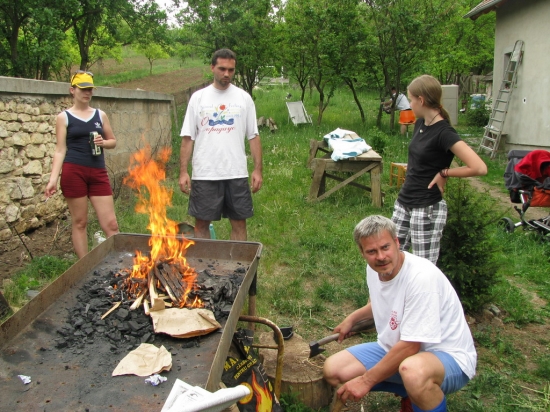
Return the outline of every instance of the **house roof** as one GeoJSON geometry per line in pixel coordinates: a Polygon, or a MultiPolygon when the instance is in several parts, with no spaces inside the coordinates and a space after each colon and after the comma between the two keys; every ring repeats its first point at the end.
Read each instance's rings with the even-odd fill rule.
{"type": "Polygon", "coordinates": [[[507,0],[484,0],[469,12],[462,17],[467,18],[471,18],[473,21],[483,14],[489,13],[502,5],[507,0]]]}

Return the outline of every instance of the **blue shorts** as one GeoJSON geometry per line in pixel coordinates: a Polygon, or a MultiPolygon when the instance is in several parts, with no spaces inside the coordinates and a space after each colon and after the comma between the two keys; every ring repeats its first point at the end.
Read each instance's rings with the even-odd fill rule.
{"type": "MultiPolygon", "coordinates": [[[[458,391],[469,382],[469,378],[461,369],[453,357],[445,352],[435,351],[431,353],[438,357],[445,369],[445,377],[441,387],[444,394],[449,394],[458,391]]],[[[386,351],[376,342],[369,342],[351,347],[346,350],[360,361],[367,370],[371,369],[374,366],[386,355],[386,351]]],[[[402,397],[408,396],[399,373],[396,373],[382,382],[374,386],[371,391],[379,391],[395,393],[402,397]]]]}

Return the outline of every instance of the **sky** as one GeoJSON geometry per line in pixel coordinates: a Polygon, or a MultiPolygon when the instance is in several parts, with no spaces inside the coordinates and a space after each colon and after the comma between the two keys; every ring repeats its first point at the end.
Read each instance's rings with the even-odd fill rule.
{"type": "MultiPolygon", "coordinates": [[[[172,5],[172,0],[155,0],[158,5],[161,6],[162,9],[166,10],[167,8],[167,6],[172,5]]],[[[169,13],[168,14],[168,23],[171,25],[175,25],[176,23],[174,16],[169,13]]]]}

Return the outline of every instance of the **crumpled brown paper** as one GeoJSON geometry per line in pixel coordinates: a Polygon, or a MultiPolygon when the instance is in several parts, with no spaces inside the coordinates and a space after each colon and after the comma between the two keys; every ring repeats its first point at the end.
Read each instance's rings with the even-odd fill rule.
{"type": "Polygon", "coordinates": [[[216,320],[213,312],[207,309],[170,308],[165,310],[151,311],[150,315],[153,321],[153,325],[155,333],[165,333],[177,338],[187,338],[197,336],[205,335],[222,327],[216,320]]]}
{"type": "Polygon", "coordinates": [[[112,373],[113,376],[132,374],[139,376],[147,376],[164,371],[169,371],[172,366],[172,355],[162,346],[158,348],[152,344],[142,343],[138,348],[132,351],[122,359],[112,373]]]}

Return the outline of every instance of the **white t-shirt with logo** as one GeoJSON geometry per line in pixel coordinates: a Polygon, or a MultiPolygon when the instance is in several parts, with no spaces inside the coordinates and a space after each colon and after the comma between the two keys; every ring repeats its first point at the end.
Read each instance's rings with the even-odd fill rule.
{"type": "Polygon", "coordinates": [[[465,318],[463,310],[457,294],[447,278],[435,265],[426,259],[405,252],[405,258],[400,272],[392,280],[385,282],[380,281],[377,273],[367,265],[367,282],[379,343],[388,352],[398,341],[421,342],[421,351],[442,351],[452,356],[466,375],[471,379],[475,374],[477,357],[472,336],[465,318]]]}
{"type": "Polygon", "coordinates": [[[180,136],[190,136],[194,143],[194,148],[192,162],[192,180],[217,180],[241,178],[247,178],[248,174],[244,138],[254,139],[258,134],[255,106],[251,97],[247,92],[231,84],[226,90],[220,90],[211,85],[194,93],[189,102],[180,136]]]}

